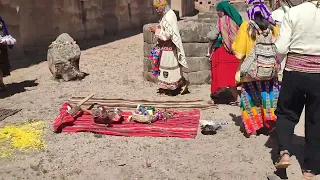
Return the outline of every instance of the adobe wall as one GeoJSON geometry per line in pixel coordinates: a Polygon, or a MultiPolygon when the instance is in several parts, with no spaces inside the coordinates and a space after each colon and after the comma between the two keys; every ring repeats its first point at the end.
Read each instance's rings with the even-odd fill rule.
{"type": "Polygon", "coordinates": [[[19,41],[15,48],[15,53],[11,53],[13,56],[18,54],[21,56],[35,55],[38,53],[46,53],[48,45],[60,34],[64,32],[68,33],[75,39],[79,41],[86,41],[94,38],[98,39],[127,29],[142,27],[144,24],[158,20],[158,16],[154,10],[151,0],[65,0],[0,0],[0,10],[2,18],[7,22],[10,33],[19,41]]]}
{"type": "Polygon", "coordinates": [[[194,0],[171,0],[171,7],[172,9],[177,11],[179,12],[179,16],[182,17],[186,16],[191,15],[195,12],[195,5],[194,0]]]}

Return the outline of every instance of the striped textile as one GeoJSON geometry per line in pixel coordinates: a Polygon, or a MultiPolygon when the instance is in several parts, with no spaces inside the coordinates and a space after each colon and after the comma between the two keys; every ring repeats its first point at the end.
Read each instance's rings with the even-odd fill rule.
{"type": "Polygon", "coordinates": [[[320,73],[320,56],[305,55],[294,53],[289,53],[287,58],[286,67],[284,67],[293,71],[303,72],[308,73],[320,73]]]}
{"type": "MultiPolygon", "coordinates": [[[[159,121],[152,124],[144,124],[124,121],[122,124],[112,124],[111,128],[106,125],[102,124],[96,124],[92,118],[90,114],[85,113],[79,117],[72,117],[67,113],[67,109],[68,103],[64,103],[60,109],[60,114],[55,120],[53,124],[54,132],[91,132],[108,135],[121,136],[137,136],[144,137],[142,136],[165,137],[192,138],[195,138],[197,134],[200,117],[200,110],[198,109],[187,111],[174,111],[174,117],[165,121],[159,121]]],[[[130,112],[123,112],[125,119],[132,114],[130,112]]]]}
{"type": "Polygon", "coordinates": [[[276,79],[273,80],[245,82],[242,85],[240,106],[242,114],[242,120],[244,124],[246,130],[248,134],[255,132],[263,127],[272,128],[275,124],[277,118],[274,113],[277,106],[278,96],[279,98],[280,87],[276,79]]]}

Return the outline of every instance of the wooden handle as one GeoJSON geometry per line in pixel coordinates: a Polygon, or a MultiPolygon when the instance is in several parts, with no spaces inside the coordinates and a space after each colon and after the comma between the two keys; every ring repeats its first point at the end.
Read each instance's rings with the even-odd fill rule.
{"type": "Polygon", "coordinates": [[[86,102],[95,95],[94,94],[93,92],[92,94],[91,94],[82,100],[77,104],[77,106],[81,106],[82,105],[86,102]]]}

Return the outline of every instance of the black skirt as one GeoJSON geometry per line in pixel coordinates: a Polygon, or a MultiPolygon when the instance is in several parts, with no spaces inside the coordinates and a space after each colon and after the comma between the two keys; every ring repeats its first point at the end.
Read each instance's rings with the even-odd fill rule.
{"type": "Polygon", "coordinates": [[[0,45],[0,70],[3,74],[3,77],[9,76],[10,75],[10,71],[11,67],[9,62],[8,53],[8,47],[5,45],[0,45]]]}

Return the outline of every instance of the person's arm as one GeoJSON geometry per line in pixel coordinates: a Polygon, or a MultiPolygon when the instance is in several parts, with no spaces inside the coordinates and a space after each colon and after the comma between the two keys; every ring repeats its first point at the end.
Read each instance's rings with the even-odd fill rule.
{"type": "Polygon", "coordinates": [[[247,33],[248,22],[243,22],[240,27],[238,31],[235,39],[232,45],[232,49],[234,53],[234,54],[239,60],[243,60],[241,59],[245,58],[246,54],[248,32],[247,33]]]}
{"type": "Polygon", "coordinates": [[[155,37],[163,41],[166,41],[171,39],[171,37],[170,33],[166,31],[162,26],[161,28],[157,28],[155,31],[155,37]]]}
{"type": "Polygon", "coordinates": [[[218,26],[214,27],[207,35],[208,39],[212,41],[216,40],[218,37],[220,33],[219,30],[218,26]]]}
{"type": "Polygon", "coordinates": [[[277,55],[280,60],[281,62],[285,56],[288,52],[290,47],[291,38],[292,34],[292,21],[290,20],[289,13],[290,11],[285,14],[281,25],[279,34],[276,43],[275,41],[275,45],[277,50],[277,55]]]}

